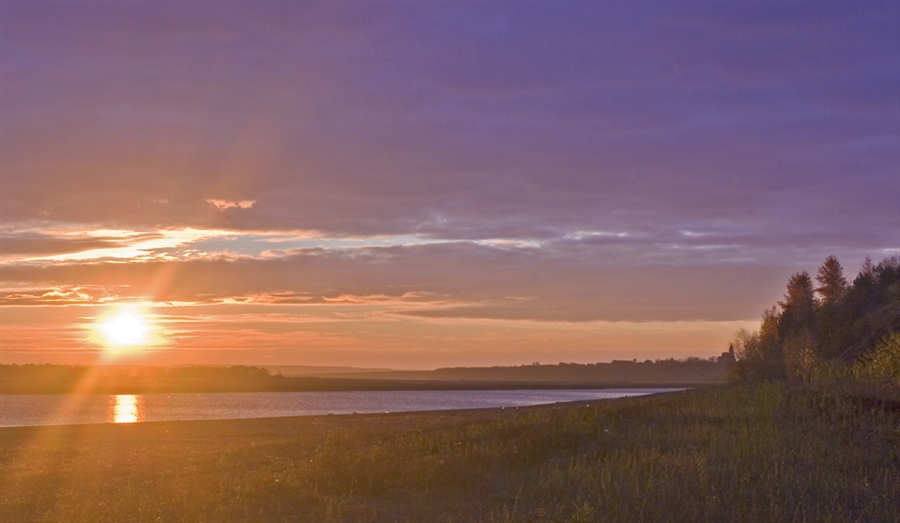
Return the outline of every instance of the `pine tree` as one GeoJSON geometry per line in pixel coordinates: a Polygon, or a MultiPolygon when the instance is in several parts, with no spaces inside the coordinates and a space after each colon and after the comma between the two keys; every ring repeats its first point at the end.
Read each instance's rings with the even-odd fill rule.
{"type": "Polygon", "coordinates": [[[792,321],[803,323],[807,323],[810,319],[815,309],[816,304],[814,290],[811,277],[807,271],[802,271],[792,275],[789,280],[787,286],[787,291],[784,297],[784,301],[778,303],[784,309],[783,316],[790,316],[792,321]]]}
{"type": "Polygon", "coordinates": [[[816,290],[822,300],[817,313],[821,337],[821,342],[819,346],[819,354],[829,360],[839,355],[850,343],[848,330],[846,326],[850,314],[845,299],[849,295],[850,287],[843,275],[842,267],[835,256],[829,256],[818,272],[816,279],[820,285],[816,290]]]}
{"type": "Polygon", "coordinates": [[[854,286],[859,287],[871,287],[875,282],[875,267],[870,257],[867,255],[859,271],[857,276],[854,280],[854,286]]]}
{"type": "Polygon", "coordinates": [[[847,280],[843,275],[843,269],[836,257],[832,255],[827,258],[824,263],[819,269],[816,279],[820,286],[815,289],[821,298],[823,304],[833,305],[845,296],[849,287],[847,280]]]}
{"type": "MultiPolygon", "coordinates": [[[[818,342],[819,327],[816,315],[817,310],[814,289],[811,277],[808,272],[802,271],[791,276],[788,283],[784,301],[778,303],[783,309],[778,322],[778,337],[784,351],[784,344],[799,337],[804,338],[804,345],[808,345],[813,348],[807,352],[815,354],[819,353],[818,342]]],[[[790,366],[792,356],[789,351],[783,355],[786,359],[784,363],[790,366]]]]}

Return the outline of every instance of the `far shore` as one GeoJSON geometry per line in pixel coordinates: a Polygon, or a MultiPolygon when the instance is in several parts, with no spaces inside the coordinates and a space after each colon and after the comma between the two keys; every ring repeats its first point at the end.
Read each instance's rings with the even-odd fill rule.
{"type": "MultiPolygon", "coordinates": [[[[590,389],[699,387],[722,384],[726,381],[730,362],[724,356],[716,360],[689,359],[684,360],[630,361],[590,364],[525,365],[514,367],[476,367],[444,368],[427,371],[385,371],[361,369],[355,373],[344,372],[320,375],[273,374],[269,369],[253,366],[184,366],[162,367],[138,366],[77,366],[48,364],[0,365],[0,394],[69,394],[73,393],[122,394],[238,392],[407,391],[424,390],[590,389]]],[[[285,372],[298,372],[298,369],[284,367],[285,372]]],[[[310,373],[310,368],[300,369],[310,373]]]]}
{"type": "Polygon", "coordinates": [[[253,383],[192,384],[188,383],[169,384],[163,383],[117,383],[113,384],[99,383],[72,384],[36,383],[0,383],[0,394],[70,394],[74,393],[107,394],[195,393],[266,392],[328,392],[351,391],[414,391],[457,390],[600,389],[696,388],[712,386],[708,383],[571,382],[536,381],[519,382],[513,381],[458,381],[353,379],[343,378],[282,378],[276,381],[253,383]]]}

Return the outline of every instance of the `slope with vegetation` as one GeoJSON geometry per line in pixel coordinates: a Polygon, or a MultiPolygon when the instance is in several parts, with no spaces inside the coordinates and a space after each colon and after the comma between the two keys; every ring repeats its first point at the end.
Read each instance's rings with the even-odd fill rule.
{"type": "Polygon", "coordinates": [[[854,382],[891,388],[900,387],[900,257],[889,258],[876,265],[868,258],[852,283],[848,283],[838,260],[830,255],[815,275],[816,286],[808,272],[804,271],[791,275],[783,301],[764,312],[759,330],[755,332],[739,331],[733,344],[738,360],[732,377],[740,381],[778,380],[834,384],[854,382]]]}

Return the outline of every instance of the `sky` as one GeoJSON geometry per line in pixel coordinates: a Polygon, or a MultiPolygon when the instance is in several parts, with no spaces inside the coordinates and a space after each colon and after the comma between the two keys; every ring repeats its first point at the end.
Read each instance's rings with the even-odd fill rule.
{"type": "Polygon", "coordinates": [[[424,368],[715,356],[725,350],[738,328],[756,328],[762,311],[780,299],[791,273],[817,270],[828,255],[837,256],[851,280],[867,255],[877,262],[900,251],[900,2],[29,2],[3,1],[0,12],[0,362],[300,365],[424,368]],[[125,314],[133,330],[116,339],[113,326],[125,314]]]}

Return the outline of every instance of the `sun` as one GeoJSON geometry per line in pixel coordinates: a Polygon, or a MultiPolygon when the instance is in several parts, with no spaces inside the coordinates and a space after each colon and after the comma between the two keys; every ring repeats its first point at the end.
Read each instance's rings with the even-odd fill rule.
{"type": "Polygon", "coordinates": [[[150,341],[151,328],[144,314],[136,310],[130,309],[122,309],[106,315],[98,320],[97,329],[102,335],[104,343],[109,350],[128,350],[147,345],[150,341]]]}
{"type": "Polygon", "coordinates": [[[103,325],[102,327],[111,343],[118,345],[131,345],[141,343],[144,339],[147,326],[143,321],[134,314],[130,313],[124,313],[117,316],[103,325]]]}

